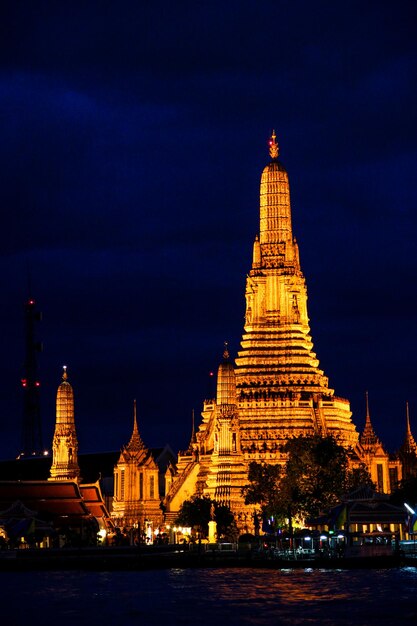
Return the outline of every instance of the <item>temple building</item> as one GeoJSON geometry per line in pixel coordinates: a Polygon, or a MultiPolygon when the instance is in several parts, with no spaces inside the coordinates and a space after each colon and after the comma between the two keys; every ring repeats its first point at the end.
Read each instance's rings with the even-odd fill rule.
{"type": "MultiPolygon", "coordinates": [[[[306,283],[301,268],[298,246],[292,230],[289,178],[285,168],[279,159],[279,149],[274,132],[269,142],[270,162],[262,172],[260,188],[260,230],[254,241],[252,265],[246,280],[246,311],[243,335],[235,367],[231,363],[226,349],[224,363],[219,366],[216,398],[204,402],[201,425],[193,437],[187,450],[179,453],[177,468],[165,500],[169,517],[174,518],[183,501],[195,494],[206,495],[230,506],[241,529],[251,528],[253,512],[243,501],[240,488],[246,483],[249,462],[286,463],[281,447],[292,437],[317,434],[334,436],[338,442],[352,452],[353,463],[364,463],[380,491],[389,492],[402,476],[401,463],[398,457],[390,457],[375,434],[370,420],[368,402],[365,429],[360,436],[353,422],[349,401],[336,395],[320,366],[313,347],[309,324],[306,283]]],[[[407,435],[407,450],[414,450],[412,436],[407,435]]]]}
{"type": "Polygon", "coordinates": [[[390,455],[385,449],[381,441],[375,433],[370,417],[368,393],[366,393],[366,412],[365,425],[363,430],[359,437],[359,441],[355,449],[357,455],[366,467],[376,488],[379,493],[390,493],[394,489],[402,475],[402,470],[401,463],[397,455],[390,455]]]}
{"type": "Polygon", "coordinates": [[[252,264],[246,279],[246,313],[241,346],[234,365],[226,343],[217,374],[216,397],[204,400],[201,421],[197,431],[193,425],[189,446],[176,457],[168,445],[160,448],[147,448],[140,436],[135,401],[132,433],[127,444],[118,452],[79,456],[74,414],[74,396],[65,367],[57,393],[52,465],[47,457],[41,457],[37,423],[39,403],[33,341],[34,301],[29,302],[28,356],[24,382],[29,386],[25,398],[25,430],[31,443],[23,447],[18,461],[0,464],[0,512],[9,517],[17,511],[27,519],[54,516],[56,529],[63,533],[76,522],[81,532],[88,520],[92,532],[118,527],[129,531],[131,540],[137,538],[151,543],[160,529],[174,523],[183,502],[195,495],[205,496],[231,508],[240,531],[251,532],[254,527],[254,507],[245,505],[241,489],[248,483],[248,469],[251,461],[283,465],[286,460],[283,447],[290,438],[305,435],[331,435],[348,450],[352,465],[365,465],[379,493],[389,494],[401,480],[417,475],[417,445],[412,434],[407,404],[404,442],[396,455],[388,453],[374,430],[366,393],[366,416],[364,430],[360,434],[353,423],[349,401],[338,396],[330,386],[313,348],[307,306],[307,287],[301,268],[298,246],[293,233],[288,174],[280,160],[276,136],[274,132],[269,143],[270,160],[261,174],[259,228],[253,246],[252,264]]]}
{"type": "Polygon", "coordinates": [[[128,444],[122,448],[119,459],[114,469],[114,492],[112,506],[112,518],[116,526],[129,530],[134,530],[141,534],[141,539],[145,539],[148,543],[152,543],[155,531],[161,526],[164,520],[164,508],[160,505],[165,492],[165,473],[168,477],[168,484],[171,473],[171,464],[176,459],[168,446],[162,449],[148,449],[143,442],[138,429],[136,406],[136,399],[134,405],[133,431],[128,444]]]}

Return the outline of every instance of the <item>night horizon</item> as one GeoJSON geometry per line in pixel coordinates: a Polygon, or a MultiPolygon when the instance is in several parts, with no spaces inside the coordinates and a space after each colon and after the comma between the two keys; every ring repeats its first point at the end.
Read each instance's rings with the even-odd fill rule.
{"type": "Polygon", "coordinates": [[[417,255],[414,247],[416,192],[414,183],[416,157],[415,8],[408,4],[396,9],[384,2],[365,7],[353,2],[348,13],[320,2],[317,11],[305,3],[280,8],[269,2],[256,9],[249,3],[174,9],[163,2],[152,8],[130,4],[126,13],[74,6],[71,15],[62,8],[9,7],[1,45],[2,183],[3,230],[1,265],[3,352],[1,379],[0,459],[14,458],[19,453],[23,404],[20,382],[24,373],[24,302],[31,296],[44,317],[36,332],[45,349],[39,356],[44,447],[50,449],[54,425],[56,392],[65,364],[75,397],[75,417],[80,453],[120,449],[129,440],[133,422],[133,400],[137,400],[139,429],[147,447],[170,445],[175,452],[188,446],[193,409],[197,425],[204,398],[209,397],[226,340],[234,361],[243,331],[245,278],[250,269],[253,240],[259,229],[259,179],[268,159],[268,139],[274,128],[290,181],[293,227],[307,284],[309,316],[314,349],[336,395],[350,399],[354,424],[360,433],[365,421],[365,391],[369,393],[371,419],[377,435],[389,451],[397,450],[404,438],[406,405],[409,401],[412,432],[417,435],[416,294],[412,287],[417,268],[417,255]],[[276,23],[276,36],[264,37],[276,23]]]}

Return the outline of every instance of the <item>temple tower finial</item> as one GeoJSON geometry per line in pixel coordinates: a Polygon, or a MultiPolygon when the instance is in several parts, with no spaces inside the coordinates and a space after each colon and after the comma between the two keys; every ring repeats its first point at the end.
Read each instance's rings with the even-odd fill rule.
{"type": "Polygon", "coordinates": [[[136,399],[134,399],[134,417],[133,432],[138,432],[137,415],[137,406],[136,399]]]}
{"type": "Polygon", "coordinates": [[[409,404],[407,400],[406,405],[406,424],[405,445],[406,449],[413,452],[417,456],[417,445],[414,438],[411,430],[410,419],[409,408],[409,404]]]}
{"type": "Polygon", "coordinates": [[[366,421],[370,421],[369,403],[369,400],[368,391],[365,392],[366,406],[366,421]]]}
{"type": "Polygon", "coordinates": [[[269,141],[269,152],[272,159],[277,159],[279,155],[279,148],[278,144],[276,140],[276,134],[274,129],[272,133],[271,137],[269,141]]]}
{"type": "Polygon", "coordinates": [[[411,433],[410,421],[409,410],[409,404],[407,400],[406,405],[406,430],[407,434],[411,433]]]}

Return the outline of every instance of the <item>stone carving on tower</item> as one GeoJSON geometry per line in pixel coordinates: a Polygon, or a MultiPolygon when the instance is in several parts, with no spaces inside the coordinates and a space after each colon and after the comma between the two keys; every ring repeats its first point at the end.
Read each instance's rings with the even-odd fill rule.
{"type": "Polygon", "coordinates": [[[78,444],[75,426],[74,411],[74,397],[72,387],[68,381],[67,368],[64,366],[62,381],[58,388],[56,400],[56,421],[52,447],[53,451],[53,462],[51,467],[49,480],[79,480],[80,472],[78,464],[78,444]]]}

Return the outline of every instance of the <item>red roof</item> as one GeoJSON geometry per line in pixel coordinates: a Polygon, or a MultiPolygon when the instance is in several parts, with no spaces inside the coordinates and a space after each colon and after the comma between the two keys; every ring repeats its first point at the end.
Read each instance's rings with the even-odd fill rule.
{"type": "Polygon", "coordinates": [[[103,501],[98,485],[79,485],[73,481],[0,481],[0,510],[5,510],[11,506],[13,502],[20,501],[27,507],[37,512],[57,517],[88,518],[94,517],[99,518],[108,518],[109,516],[103,501]]]}

